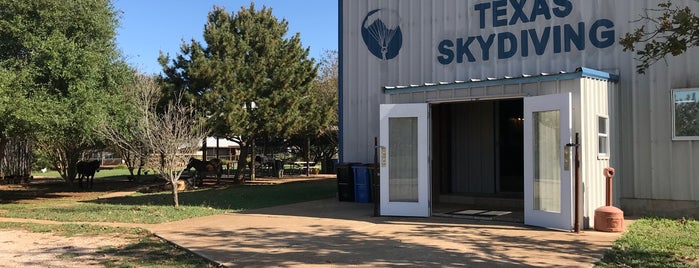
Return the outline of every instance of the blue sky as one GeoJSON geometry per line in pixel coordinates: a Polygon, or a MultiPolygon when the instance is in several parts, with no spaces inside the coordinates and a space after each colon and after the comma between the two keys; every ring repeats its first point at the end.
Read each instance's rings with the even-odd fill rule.
{"type": "MultiPolygon", "coordinates": [[[[145,73],[160,73],[161,69],[157,61],[159,50],[173,57],[178,53],[183,40],[189,41],[193,38],[202,42],[202,35],[208,12],[212,10],[214,5],[225,7],[228,12],[237,11],[242,6],[249,7],[251,0],[154,0],[112,0],[115,8],[122,11],[117,38],[118,47],[126,58],[128,63],[145,73]]],[[[337,1],[333,0],[255,0],[255,6],[257,10],[264,5],[272,8],[274,14],[279,20],[286,19],[289,24],[289,35],[299,32],[304,47],[310,47],[310,57],[315,57],[317,63],[324,50],[337,50],[337,13],[337,1]]]]}

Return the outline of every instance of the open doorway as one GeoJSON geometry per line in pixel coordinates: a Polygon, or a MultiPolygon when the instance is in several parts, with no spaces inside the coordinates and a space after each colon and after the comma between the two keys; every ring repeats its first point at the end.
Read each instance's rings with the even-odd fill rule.
{"type": "Polygon", "coordinates": [[[511,221],[522,222],[524,180],[523,139],[523,99],[507,99],[503,100],[475,101],[435,104],[431,105],[432,143],[432,187],[433,215],[443,214],[480,217],[501,217],[511,221]],[[499,212],[507,212],[509,216],[495,215],[499,212]]]}

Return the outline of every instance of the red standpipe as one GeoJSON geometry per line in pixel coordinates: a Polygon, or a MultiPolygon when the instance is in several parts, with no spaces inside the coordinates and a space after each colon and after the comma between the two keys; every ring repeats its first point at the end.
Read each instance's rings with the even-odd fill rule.
{"type": "Polygon", "coordinates": [[[612,206],[612,179],[614,175],[615,171],[613,167],[608,167],[604,169],[604,175],[606,178],[606,200],[605,205],[608,206],[612,206]]]}
{"type": "Polygon", "coordinates": [[[606,206],[595,209],[594,229],[598,231],[609,232],[624,232],[624,220],[623,211],[616,207],[612,206],[612,179],[615,173],[614,168],[608,167],[604,169],[603,173],[606,178],[606,206]]]}

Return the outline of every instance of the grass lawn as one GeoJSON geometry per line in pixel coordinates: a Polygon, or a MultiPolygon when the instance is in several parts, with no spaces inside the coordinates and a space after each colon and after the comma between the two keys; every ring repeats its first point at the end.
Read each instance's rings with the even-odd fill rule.
{"type": "Polygon", "coordinates": [[[614,243],[612,249],[608,250],[602,260],[598,263],[596,267],[699,267],[699,221],[693,220],[649,219],[636,220],[626,233],[614,243]]]}
{"type": "Polygon", "coordinates": [[[110,198],[100,198],[95,195],[90,195],[90,199],[82,199],[60,198],[48,200],[44,202],[15,202],[0,204],[0,216],[5,217],[49,220],[65,222],[110,222],[143,223],[148,224],[182,220],[187,218],[198,217],[279,205],[329,198],[336,196],[336,181],[332,179],[290,183],[271,185],[234,185],[229,187],[217,189],[204,189],[179,193],[180,207],[176,210],[173,206],[172,195],[169,191],[147,194],[137,193],[129,196],[110,198]]]}

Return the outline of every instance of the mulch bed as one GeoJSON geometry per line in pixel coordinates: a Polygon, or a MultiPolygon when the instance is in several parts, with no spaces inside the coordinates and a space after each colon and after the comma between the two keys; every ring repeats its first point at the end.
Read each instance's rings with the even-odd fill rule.
{"type": "Polygon", "coordinates": [[[36,177],[27,183],[17,184],[4,184],[0,185],[0,203],[29,202],[33,200],[41,200],[63,198],[76,198],[80,199],[85,198],[96,197],[109,192],[122,191],[134,191],[150,184],[161,183],[161,182],[138,183],[130,181],[125,177],[96,178],[92,189],[83,188],[79,188],[77,184],[71,185],[59,178],[36,177]]]}

